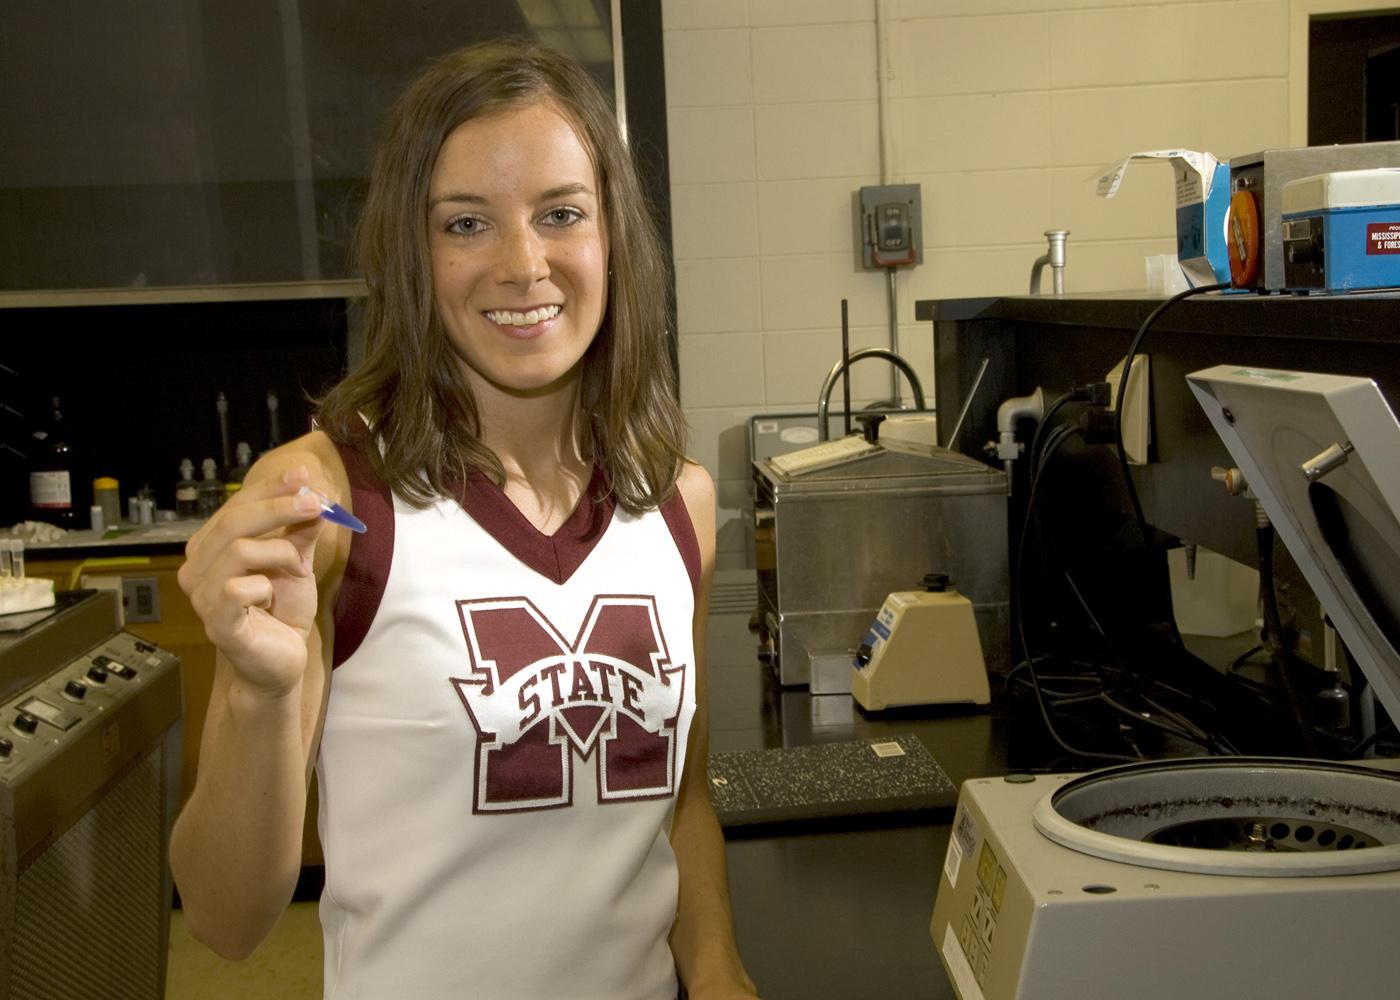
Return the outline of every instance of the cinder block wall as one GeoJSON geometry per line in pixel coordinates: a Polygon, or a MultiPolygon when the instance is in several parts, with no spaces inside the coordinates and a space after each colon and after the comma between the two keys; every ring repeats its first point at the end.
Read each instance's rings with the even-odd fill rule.
{"type": "MultiPolygon", "coordinates": [[[[840,354],[839,300],[849,299],[853,347],[889,345],[886,277],[855,269],[850,193],[880,179],[876,3],[881,1],[885,31],[889,182],[922,185],[925,262],[897,276],[899,350],[932,387],[932,330],[912,317],[916,299],[1026,293],[1031,263],[1045,249],[1044,229],[1070,229],[1066,290],[1084,292],[1142,288],[1145,255],[1174,252],[1172,174],[1167,166],[1134,166],[1112,201],[1094,195],[1096,169],[1138,150],[1177,147],[1209,151],[1222,158],[1289,143],[1289,0],[682,0],[665,0],[663,10],[683,404],[691,426],[690,449],[717,480],[720,508],[719,568],[751,566],[746,425],[754,413],[813,411],[822,379],[840,354]]],[[[853,393],[862,404],[889,394],[889,367],[869,360],[853,370],[853,393]]]]}

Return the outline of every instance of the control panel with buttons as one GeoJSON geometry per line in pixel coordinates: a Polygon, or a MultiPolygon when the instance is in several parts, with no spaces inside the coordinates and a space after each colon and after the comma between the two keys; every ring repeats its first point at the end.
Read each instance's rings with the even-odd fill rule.
{"type": "MultiPolygon", "coordinates": [[[[178,687],[178,658],[128,633],[118,632],[0,704],[0,784],[15,780],[60,750],[64,742],[105,723],[148,687],[173,672],[178,687]]],[[[120,736],[120,727],[114,727],[113,739],[120,736]]]]}

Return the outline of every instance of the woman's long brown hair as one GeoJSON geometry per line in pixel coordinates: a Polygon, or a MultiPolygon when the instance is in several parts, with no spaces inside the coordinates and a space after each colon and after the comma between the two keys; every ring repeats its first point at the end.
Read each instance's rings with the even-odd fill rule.
{"type": "Polygon", "coordinates": [[[443,141],[462,122],[542,100],[552,101],[571,122],[594,161],[609,252],[608,301],[600,330],[582,360],[580,449],[604,467],[619,505],[633,513],[657,507],[673,490],[684,456],[685,423],[676,398],[666,343],[667,291],[662,253],[651,214],[607,100],[584,70],[561,54],[529,42],[497,41],[464,48],[436,61],[412,83],[396,105],[373,168],[357,236],[357,260],[369,292],[363,311],[367,342],[365,361],[320,401],[318,423],[332,438],[345,444],[364,440],[367,419],[373,442],[363,450],[386,485],[409,504],[421,507],[450,492],[446,485],[477,469],[504,484],[502,463],[480,440],[477,403],[435,311],[427,227],[429,180],[443,141]]]}

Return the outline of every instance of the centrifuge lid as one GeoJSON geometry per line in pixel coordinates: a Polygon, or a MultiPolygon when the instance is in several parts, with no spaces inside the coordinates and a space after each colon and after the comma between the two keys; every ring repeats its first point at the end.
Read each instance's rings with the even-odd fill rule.
{"type": "Polygon", "coordinates": [[[1301,571],[1392,719],[1400,719],[1400,424],[1374,381],[1368,378],[1225,366],[1218,366],[1187,375],[1188,383],[1301,571]]]}

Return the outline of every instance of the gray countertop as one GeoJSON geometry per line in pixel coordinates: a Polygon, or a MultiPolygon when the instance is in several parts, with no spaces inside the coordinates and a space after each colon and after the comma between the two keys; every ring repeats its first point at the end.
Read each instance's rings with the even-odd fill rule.
{"type": "Polygon", "coordinates": [[[26,543],[26,552],[31,559],[62,559],[131,554],[165,554],[182,552],[187,541],[204,522],[200,520],[178,520],[142,526],[120,525],[121,531],[116,537],[108,537],[103,533],[85,530],[70,531],[55,541],[39,543],[26,543]]]}

